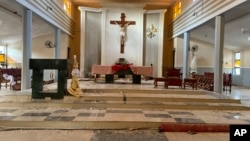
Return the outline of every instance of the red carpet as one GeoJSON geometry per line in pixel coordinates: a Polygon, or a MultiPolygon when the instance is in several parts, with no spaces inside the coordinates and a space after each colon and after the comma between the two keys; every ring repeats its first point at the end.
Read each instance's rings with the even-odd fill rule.
{"type": "Polygon", "coordinates": [[[230,128],[228,124],[190,124],[174,123],[162,123],[159,130],[161,132],[190,132],[188,131],[197,132],[229,132],[230,130],[230,128]]]}

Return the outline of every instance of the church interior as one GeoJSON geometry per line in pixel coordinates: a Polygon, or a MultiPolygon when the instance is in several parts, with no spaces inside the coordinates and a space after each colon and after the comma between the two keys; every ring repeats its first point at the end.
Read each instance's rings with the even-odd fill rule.
{"type": "Polygon", "coordinates": [[[51,140],[87,140],[91,141],[112,140],[125,141],[129,140],[176,141],[182,140],[193,141],[203,140],[226,141],[231,140],[230,125],[250,125],[250,119],[250,81],[249,44],[250,37],[249,16],[250,12],[249,8],[250,2],[246,0],[210,0],[160,0],[156,1],[148,0],[42,0],[38,1],[28,0],[0,0],[0,78],[1,82],[0,93],[0,138],[4,139],[25,141],[30,140],[46,141],[51,140]]]}

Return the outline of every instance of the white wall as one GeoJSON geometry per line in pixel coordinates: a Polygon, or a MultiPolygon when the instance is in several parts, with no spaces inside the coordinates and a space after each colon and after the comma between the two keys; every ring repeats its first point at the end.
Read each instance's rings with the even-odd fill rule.
{"type": "MultiPolygon", "coordinates": [[[[190,46],[197,45],[198,45],[198,51],[194,53],[197,57],[197,62],[198,72],[199,74],[199,68],[202,69],[202,68],[207,69],[208,69],[208,71],[212,70],[214,67],[214,49],[213,44],[197,41],[190,41],[190,46]]],[[[175,67],[182,67],[183,61],[183,39],[181,38],[175,38],[174,44],[175,44],[176,51],[175,58],[175,67]]],[[[231,69],[233,66],[233,53],[231,50],[224,48],[223,53],[224,55],[223,60],[223,64],[225,69],[231,69]]],[[[192,54],[193,53],[189,52],[189,59],[188,63],[190,67],[192,55],[192,54]]]]}
{"type": "Polygon", "coordinates": [[[242,59],[241,63],[241,67],[246,68],[250,68],[250,60],[249,62],[250,58],[250,49],[245,49],[239,52],[241,52],[241,61],[242,59]]]}
{"type": "Polygon", "coordinates": [[[105,26],[106,24],[105,31],[105,43],[103,51],[103,55],[102,60],[103,60],[103,64],[107,65],[111,65],[118,61],[119,58],[124,58],[129,62],[134,64],[135,65],[143,65],[142,59],[143,51],[143,10],[141,5],[135,5],[125,4],[121,6],[122,5],[115,5],[110,4],[112,5],[105,5],[103,9],[107,9],[106,13],[105,26]],[[120,20],[121,13],[125,13],[126,18],[124,19],[127,21],[134,21],[137,23],[134,25],[129,25],[127,28],[127,38],[125,43],[124,54],[120,54],[120,27],[117,25],[110,24],[110,21],[120,21],[121,19],[120,20]]]}
{"type": "Polygon", "coordinates": [[[131,63],[136,66],[140,66],[144,65],[149,66],[152,62],[154,69],[154,76],[162,76],[163,35],[163,30],[164,14],[166,11],[165,9],[159,10],[143,11],[143,5],[137,4],[124,4],[122,5],[114,3],[104,4],[102,9],[94,8],[82,7],[78,7],[81,12],[81,58],[80,71],[82,76],[87,76],[90,67],[86,61],[92,59],[89,51],[86,47],[91,47],[95,48],[97,46],[95,44],[100,42],[101,48],[101,63],[98,65],[113,65],[118,62],[119,58],[124,58],[129,63],[131,63]],[[110,24],[110,21],[121,21],[121,13],[125,13],[125,21],[135,21],[135,25],[130,25],[127,27],[126,34],[124,53],[120,53],[120,33],[121,29],[120,25],[114,24],[110,24]],[[99,29],[99,25],[93,30],[89,32],[89,21],[90,12],[101,13],[101,21],[99,20],[99,16],[95,16],[96,20],[93,22],[100,22],[101,29],[99,29]],[[145,31],[152,23],[158,30],[156,37],[152,39],[147,39],[145,31]],[[101,34],[96,35],[96,30],[101,30],[101,31],[101,34]],[[90,37],[94,35],[102,37],[100,41],[98,37],[90,37]],[[93,39],[95,43],[89,42],[93,39]]]}
{"type": "MultiPolygon", "coordinates": [[[[54,33],[50,33],[45,35],[43,35],[32,39],[32,53],[31,57],[33,58],[48,59],[53,59],[54,57],[54,48],[47,48],[44,46],[44,42],[48,40],[51,40],[54,44],[54,33]]],[[[22,67],[22,49],[23,45],[21,41],[11,44],[8,45],[8,63],[10,68],[13,67],[13,68],[18,67],[18,68],[22,67]]],[[[67,53],[68,41],[68,37],[66,34],[62,34],[61,37],[61,45],[60,58],[58,59],[67,59],[67,53]]],[[[49,79],[49,74],[46,72],[44,73],[45,79],[49,79]]]]}
{"type": "MultiPolygon", "coordinates": [[[[190,41],[190,46],[197,45],[198,45],[198,51],[194,53],[197,57],[197,66],[200,67],[213,67],[214,61],[213,57],[210,55],[213,55],[213,50],[214,52],[212,45],[210,44],[205,43],[201,42],[196,42],[190,41]]],[[[184,43],[182,38],[175,38],[175,45],[174,45],[176,49],[175,60],[175,66],[178,67],[182,67],[183,61],[183,47],[184,43]]],[[[192,55],[192,54],[193,53],[189,52],[189,59],[188,63],[190,66],[192,55]]]]}

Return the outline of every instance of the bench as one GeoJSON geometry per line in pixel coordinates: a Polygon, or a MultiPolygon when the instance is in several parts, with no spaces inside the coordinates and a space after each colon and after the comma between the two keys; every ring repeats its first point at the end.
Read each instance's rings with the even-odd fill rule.
{"type": "Polygon", "coordinates": [[[197,89],[197,79],[193,78],[184,78],[184,80],[183,85],[185,90],[186,85],[191,86],[193,90],[194,89],[197,89]]]}
{"type": "Polygon", "coordinates": [[[155,89],[158,85],[158,82],[164,82],[168,79],[165,77],[155,77],[154,80],[154,87],[155,89]]]}

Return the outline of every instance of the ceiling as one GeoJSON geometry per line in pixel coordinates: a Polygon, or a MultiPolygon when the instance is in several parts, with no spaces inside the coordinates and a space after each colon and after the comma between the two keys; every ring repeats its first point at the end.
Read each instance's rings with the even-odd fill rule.
{"type": "Polygon", "coordinates": [[[93,7],[102,7],[100,6],[104,3],[115,3],[113,2],[118,3],[140,3],[145,4],[145,9],[164,9],[169,7],[177,0],[71,0],[77,5],[93,7]]]}
{"type": "MultiPolygon", "coordinates": [[[[225,25],[224,44],[225,48],[226,48],[237,51],[243,49],[250,49],[250,40],[248,40],[248,36],[250,39],[250,7],[250,1],[248,1],[224,13],[225,25]],[[242,33],[243,28],[245,32],[242,33]]],[[[190,37],[191,39],[209,43],[214,44],[215,24],[215,20],[211,20],[199,27],[198,27],[190,32],[190,37]]]]}
{"type": "MultiPolygon", "coordinates": [[[[243,4],[224,13],[226,22],[225,29],[225,46],[230,49],[234,50],[245,49],[250,49],[250,40],[248,40],[248,36],[250,39],[250,1],[243,4]],[[245,29],[243,35],[242,33],[242,29],[245,29]]],[[[0,42],[7,43],[11,43],[22,40],[22,20],[23,7],[14,0],[0,0],[0,42]]],[[[163,8],[161,7],[167,8],[173,4],[176,0],[73,0],[74,3],[78,5],[96,7],[101,6],[101,3],[107,2],[128,3],[144,3],[148,9],[152,9],[157,8],[163,8]]],[[[213,44],[214,40],[214,32],[215,28],[214,19],[195,29],[190,32],[190,39],[205,42],[213,44]]],[[[45,34],[50,32],[54,32],[53,26],[44,21],[37,16],[33,14],[33,22],[32,35],[37,36],[45,34]]]]}
{"type": "MultiPolygon", "coordinates": [[[[14,0],[0,0],[0,20],[2,24],[0,24],[0,43],[3,44],[9,44],[22,40],[22,29],[23,31],[22,22],[23,10],[24,8],[14,0]]],[[[39,17],[37,15],[33,14],[32,21],[33,22],[32,26],[32,36],[34,37],[53,32],[54,31],[54,27],[43,20],[39,17]]]]}

